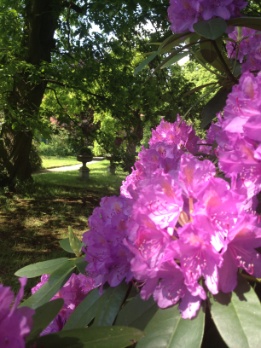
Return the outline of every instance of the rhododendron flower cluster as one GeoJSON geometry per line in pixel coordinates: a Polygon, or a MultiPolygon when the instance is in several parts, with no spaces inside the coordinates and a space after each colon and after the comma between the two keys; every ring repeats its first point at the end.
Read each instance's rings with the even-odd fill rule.
{"type": "Polygon", "coordinates": [[[212,136],[218,145],[216,151],[220,167],[227,177],[230,177],[235,188],[242,184],[248,191],[248,197],[250,198],[257,194],[261,188],[261,119],[261,72],[256,76],[249,72],[245,72],[241,77],[238,84],[233,87],[232,91],[229,95],[227,101],[222,117],[219,115],[219,120],[215,126],[215,131],[212,131],[212,136]]]}
{"type": "Polygon", "coordinates": [[[203,300],[207,299],[207,291],[216,294],[220,291],[231,292],[237,286],[237,274],[240,269],[254,276],[261,276],[261,258],[256,249],[261,246],[261,232],[256,216],[245,209],[247,198],[247,190],[243,186],[241,190],[234,190],[226,180],[216,177],[216,169],[212,162],[196,157],[200,141],[191,127],[179,118],[173,125],[163,120],[152,134],[149,148],[142,150],[132,172],[123,184],[120,197],[108,197],[103,199],[99,208],[95,209],[89,221],[90,230],[84,234],[86,258],[88,262],[87,271],[100,284],[107,282],[112,286],[116,286],[125,278],[127,282],[132,279],[140,289],[141,298],[148,299],[151,295],[162,309],[178,303],[183,318],[191,318],[195,316],[203,300]]]}
{"type": "Polygon", "coordinates": [[[24,293],[24,287],[26,283],[26,279],[21,277],[20,282],[21,286],[20,290],[15,298],[13,293],[9,287],[6,287],[0,284],[0,347],[19,348],[25,347],[25,337],[29,334],[32,327],[32,319],[34,312],[32,309],[25,307],[18,308],[18,304],[19,305],[24,293]]]}
{"type": "Polygon", "coordinates": [[[238,60],[242,64],[241,68],[242,72],[251,71],[257,71],[261,70],[261,32],[256,30],[244,27],[236,27],[232,32],[228,34],[229,38],[234,41],[227,41],[226,47],[228,54],[229,58],[233,58],[238,60]]]}
{"type": "Polygon", "coordinates": [[[131,213],[131,208],[130,201],[124,197],[105,197],[101,200],[100,207],[96,208],[93,213],[88,222],[92,232],[83,234],[83,244],[88,245],[88,249],[83,249],[86,253],[86,260],[88,261],[87,272],[94,280],[96,287],[107,282],[112,286],[118,286],[125,277],[128,281],[132,278],[130,270],[130,260],[131,254],[128,249],[124,246],[122,242],[127,236],[127,221],[129,220],[131,213]]]}
{"type": "Polygon", "coordinates": [[[198,0],[194,1],[186,0],[170,0],[170,5],[168,9],[168,16],[171,23],[171,30],[175,33],[180,33],[186,31],[194,32],[193,25],[196,23],[203,20],[208,20],[214,17],[218,17],[222,18],[226,20],[232,17],[236,17],[240,15],[240,10],[246,8],[247,2],[243,0],[222,0],[218,1],[214,0],[198,0]]]}
{"type": "MultiPolygon", "coordinates": [[[[59,291],[52,299],[52,300],[60,298],[64,299],[64,304],[62,308],[58,314],[55,318],[44,330],[40,335],[44,335],[60,331],[63,327],[71,314],[78,305],[85,297],[94,287],[93,279],[82,274],[75,274],[73,273],[63,287],[59,291]]],[[[34,287],[31,289],[32,295],[36,292],[47,282],[49,278],[49,274],[43,274],[41,277],[41,281],[34,287]]]]}

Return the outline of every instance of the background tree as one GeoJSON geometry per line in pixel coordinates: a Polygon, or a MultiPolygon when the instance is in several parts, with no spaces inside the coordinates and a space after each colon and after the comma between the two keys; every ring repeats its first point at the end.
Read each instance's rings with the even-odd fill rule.
{"type": "MultiPolygon", "coordinates": [[[[13,186],[17,180],[26,180],[31,178],[31,170],[29,156],[35,130],[41,127],[42,120],[39,111],[47,86],[51,87],[58,84],[62,86],[70,86],[88,93],[89,84],[95,81],[101,66],[100,60],[108,48],[108,42],[106,38],[109,34],[117,36],[125,45],[142,24],[150,22],[158,28],[167,30],[168,24],[165,20],[167,1],[158,1],[154,3],[145,1],[111,1],[80,1],[70,2],[59,0],[33,0],[7,1],[3,0],[0,6],[0,25],[3,33],[0,40],[1,87],[1,102],[4,118],[1,133],[0,157],[2,169],[7,170],[2,182],[13,186]],[[98,25],[102,32],[95,32],[91,29],[94,24],[98,25]],[[84,66],[80,69],[81,65],[84,61],[84,66]]],[[[146,29],[144,25],[141,29],[144,36],[146,29]]]]}

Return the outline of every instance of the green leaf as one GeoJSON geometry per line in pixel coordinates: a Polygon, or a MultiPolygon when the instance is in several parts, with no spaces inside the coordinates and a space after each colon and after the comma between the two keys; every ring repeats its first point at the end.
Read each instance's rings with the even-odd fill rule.
{"type": "Polygon", "coordinates": [[[98,289],[94,289],[89,293],[88,294],[85,298],[77,307],[72,313],[66,323],[64,327],[64,330],[79,328],[83,328],[87,326],[94,318],[96,315],[98,307],[97,306],[97,302],[101,297],[101,296],[98,289]]]}
{"type": "Polygon", "coordinates": [[[202,116],[201,127],[203,128],[207,127],[216,116],[217,113],[221,111],[224,107],[226,103],[227,97],[231,90],[231,88],[223,87],[215,94],[215,95],[204,107],[202,110],[201,115],[202,116]]]}
{"type": "Polygon", "coordinates": [[[188,56],[188,52],[185,52],[181,53],[174,53],[172,54],[163,61],[162,64],[160,64],[159,68],[164,69],[162,68],[167,68],[173,64],[177,62],[183,58],[187,56],[188,56]]]}
{"type": "Polygon", "coordinates": [[[211,315],[218,330],[223,339],[230,348],[236,348],[240,347],[249,348],[255,348],[260,346],[261,338],[261,307],[260,302],[255,292],[246,280],[240,277],[238,281],[238,286],[232,294],[223,294],[221,293],[215,296],[211,301],[211,315]]]}
{"type": "Polygon", "coordinates": [[[54,272],[51,275],[47,283],[45,284],[35,293],[21,304],[21,306],[26,306],[30,307],[34,309],[37,308],[50,300],[59,290],[65,283],[68,279],[72,273],[75,266],[71,261],[67,260],[67,263],[63,265],[54,272]]]}
{"type": "Polygon", "coordinates": [[[142,300],[139,294],[138,294],[125,305],[121,311],[120,311],[115,323],[117,325],[129,326],[138,328],[139,329],[144,330],[144,329],[157,310],[158,306],[152,298],[146,301],[142,300]]]}
{"type": "Polygon", "coordinates": [[[199,348],[203,338],[205,315],[201,309],[197,316],[197,317],[191,320],[186,320],[182,319],[177,306],[166,309],[158,309],[158,310],[145,329],[145,337],[140,340],[136,348],[176,348],[180,347],[185,348],[199,348]]]}
{"type": "Polygon", "coordinates": [[[195,34],[190,32],[184,32],[186,33],[174,34],[173,34],[162,42],[158,49],[158,53],[160,54],[165,53],[172,51],[173,47],[175,47],[189,38],[193,36],[194,38],[195,34]]]}
{"type": "Polygon", "coordinates": [[[93,327],[86,329],[80,329],[61,331],[59,333],[43,336],[38,339],[34,341],[30,342],[28,348],[38,347],[45,348],[56,348],[60,347],[65,348],[122,348],[127,347],[136,343],[139,339],[143,337],[143,333],[135,328],[121,327],[115,327],[99,327],[95,328],[93,327]]]}
{"type": "Polygon", "coordinates": [[[68,263],[68,259],[66,258],[59,258],[55,259],[41,262],[38,262],[24,267],[18,270],[15,274],[15,275],[19,277],[24,277],[31,278],[39,276],[43,274],[50,274],[56,270],[63,265],[68,263]]]}
{"type": "Polygon", "coordinates": [[[248,27],[257,30],[261,31],[261,17],[240,17],[238,18],[234,18],[227,21],[228,26],[229,25],[236,26],[248,27]]]}
{"type": "Polygon", "coordinates": [[[82,243],[73,232],[72,228],[69,225],[68,230],[69,236],[69,240],[71,248],[77,257],[79,257],[81,255],[82,243]]]}
{"type": "Polygon", "coordinates": [[[199,52],[204,60],[211,65],[220,72],[223,73],[227,74],[227,69],[230,69],[231,64],[226,55],[223,54],[223,42],[220,38],[219,40],[211,41],[205,40],[201,41],[200,46],[200,50],[199,52]]]}
{"type": "Polygon", "coordinates": [[[65,239],[59,241],[59,243],[62,249],[69,253],[74,253],[74,252],[71,247],[70,243],[69,238],[65,238],[65,239]]]}
{"type": "Polygon", "coordinates": [[[85,256],[81,256],[83,257],[79,257],[75,259],[74,258],[74,263],[77,268],[79,272],[86,275],[86,271],[87,261],[85,261],[85,256]]]}
{"type": "Polygon", "coordinates": [[[114,288],[110,288],[106,290],[106,291],[100,299],[98,303],[98,306],[96,315],[93,326],[105,326],[112,325],[118,313],[124,299],[125,298],[128,287],[126,283],[123,283],[118,286],[114,288]]]}
{"type": "Polygon", "coordinates": [[[215,40],[220,37],[226,32],[227,26],[226,22],[221,18],[214,18],[207,21],[202,21],[195,23],[193,27],[196,33],[208,39],[215,40]]]}
{"type": "Polygon", "coordinates": [[[31,340],[36,339],[39,335],[57,315],[63,306],[64,301],[61,299],[56,299],[54,300],[46,303],[35,310],[35,314],[33,316],[33,324],[32,328],[28,337],[26,338],[27,342],[31,340]]]}
{"type": "Polygon", "coordinates": [[[137,66],[134,71],[134,76],[135,76],[149,64],[158,54],[158,52],[156,51],[154,52],[150,55],[137,66]]]}

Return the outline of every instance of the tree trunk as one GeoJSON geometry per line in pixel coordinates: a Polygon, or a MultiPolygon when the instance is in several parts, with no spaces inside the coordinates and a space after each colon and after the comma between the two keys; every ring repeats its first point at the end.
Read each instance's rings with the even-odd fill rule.
{"type": "Polygon", "coordinates": [[[28,132],[22,131],[15,132],[10,128],[4,125],[2,132],[2,140],[0,148],[0,152],[6,172],[6,175],[2,179],[2,184],[10,187],[14,186],[17,180],[21,181],[25,181],[31,178],[31,169],[29,157],[31,149],[33,133],[29,131],[28,132]]]}
{"type": "MultiPolygon", "coordinates": [[[[0,185],[2,178],[2,183],[12,186],[15,184],[16,180],[25,181],[31,178],[32,173],[29,158],[32,145],[33,133],[36,126],[39,110],[46,87],[46,83],[43,75],[38,72],[35,79],[32,79],[32,73],[25,68],[24,71],[17,71],[13,77],[13,87],[7,96],[7,106],[5,112],[5,122],[1,131],[0,156],[0,170],[4,168],[5,172],[5,176],[0,176],[0,185]]],[[[33,69],[40,67],[41,62],[51,62],[51,52],[54,47],[54,33],[56,28],[56,24],[61,10],[61,1],[57,0],[29,0],[23,14],[25,19],[23,56],[18,58],[30,64],[33,69]]]]}

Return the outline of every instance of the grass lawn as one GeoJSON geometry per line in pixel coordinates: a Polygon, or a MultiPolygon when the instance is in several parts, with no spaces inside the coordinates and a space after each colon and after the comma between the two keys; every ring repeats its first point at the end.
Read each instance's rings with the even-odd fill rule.
{"type": "Polygon", "coordinates": [[[42,161],[42,166],[44,169],[57,167],[73,165],[80,164],[79,160],[78,162],[75,156],[62,157],[48,156],[43,156],[41,157],[42,161]]]}
{"type": "Polygon", "coordinates": [[[119,188],[122,182],[126,175],[120,168],[117,168],[116,175],[110,175],[108,172],[109,160],[104,160],[93,163],[87,165],[90,170],[89,179],[87,180],[82,180],[80,176],[79,170],[74,171],[58,172],[47,172],[39,174],[34,174],[34,182],[43,186],[49,186],[54,190],[58,190],[60,193],[64,187],[66,191],[68,191],[68,187],[80,190],[86,190],[104,193],[104,195],[111,194],[119,194],[119,188]]]}
{"type": "MultiPolygon", "coordinates": [[[[72,227],[79,237],[88,229],[87,221],[94,208],[99,205],[100,199],[106,195],[118,194],[122,180],[126,177],[126,173],[118,169],[115,176],[107,172],[108,161],[104,160],[90,165],[90,177],[88,181],[83,181],[79,176],[79,171],[40,173],[34,175],[34,183],[22,193],[0,192],[0,238],[1,242],[0,265],[0,282],[17,290],[19,286],[14,272],[25,265],[36,262],[58,257],[69,256],[59,246],[59,239],[67,237],[68,226],[72,227]]],[[[40,278],[28,280],[27,290],[37,282],[40,278]]]]}

